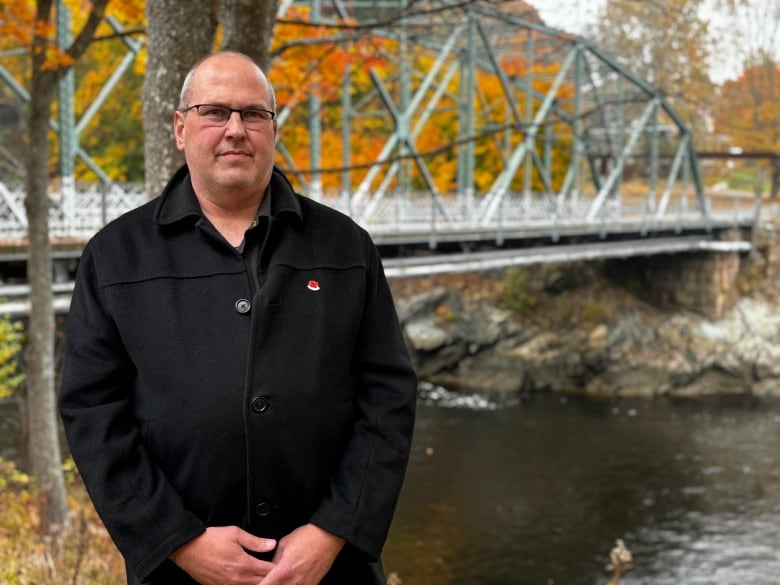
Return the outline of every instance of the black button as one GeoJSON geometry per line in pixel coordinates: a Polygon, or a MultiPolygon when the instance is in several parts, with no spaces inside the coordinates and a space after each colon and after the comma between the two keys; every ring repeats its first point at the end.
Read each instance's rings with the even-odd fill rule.
{"type": "Polygon", "coordinates": [[[261,413],[265,411],[269,407],[270,403],[269,398],[262,396],[254,396],[251,401],[251,407],[253,411],[257,413],[261,413]]]}
{"type": "Polygon", "coordinates": [[[239,313],[244,314],[248,313],[251,309],[251,302],[246,299],[240,299],[235,302],[235,308],[239,313]]]}
{"type": "Polygon", "coordinates": [[[266,517],[270,515],[273,511],[273,507],[270,503],[266,502],[262,502],[257,504],[255,510],[255,514],[260,517],[266,517]]]}

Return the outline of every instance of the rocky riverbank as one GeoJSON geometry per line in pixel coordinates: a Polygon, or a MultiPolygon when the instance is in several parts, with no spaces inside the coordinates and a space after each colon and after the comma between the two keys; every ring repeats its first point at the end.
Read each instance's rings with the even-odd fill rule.
{"type": "Polygon", "coordinates": [[[399,314],[420,379],[453,390],[498,394],[547,391],[612,396],[643,395],[695,396],[716,393],[780,395],[780,313],[777,309],[780,275],[768,274],[765,263],[749,265],[744,258],[740,275],[727,285],[738,293],[717,318],[645,297],[634,288],[621,263],[517,269],[490,275],[458,275],[394,284],[399,314]],[[615,278],[615,271],[621,271],[622,278],[615,278]]]}

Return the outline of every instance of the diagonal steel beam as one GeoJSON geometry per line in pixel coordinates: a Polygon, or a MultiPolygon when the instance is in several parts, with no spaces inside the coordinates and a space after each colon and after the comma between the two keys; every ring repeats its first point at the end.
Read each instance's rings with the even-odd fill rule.
{"type": "Polygon", "coordinates": [[[485,214],[482,219],[483,224],[490,223],[499,207],[502,200],[511,185],[512,179],[524,158],[533,146],[533,142],[543,121],[548,117],[553,103],[577,55],[577,49],[573,48],[568,53],[532,123],[526,130],[525,138],[510,156],[505,167],[491,187],[486,198],[486,207],[485,214]]]}
{"type": "Polygon", "coordinates": [[[621,153],[616,162],[615,166],[590,206],[586,217],[588,221],[593,221],[601,210],[606,199],[615,184],[622,176],[626,158],[631,154],[637,143],[640,135],[643,133],[658,103],[658,99],[653,99],[647,105],[641,117],[637,120],[632,132],[621,153]]]}

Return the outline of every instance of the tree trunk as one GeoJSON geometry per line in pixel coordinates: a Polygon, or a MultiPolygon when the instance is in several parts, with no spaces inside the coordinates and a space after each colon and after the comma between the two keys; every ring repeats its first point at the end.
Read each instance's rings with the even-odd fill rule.
{"type": "Polygon", "coordinates": [[[142,97],[143,121],[145,140],[145,184],[147,196],[151,198],[159,194],[170,176],[183,162],[183,158],[176,147],[173,135],[173,118],[178,105],[180,89],[187,72],[197,60],[210,53],[215,41],[216,25],[216,3],[183,2],[176,0],[146,1],[148,59],[142,97]]]}
{"type": "Polygon", "coordinates": [[[278,0],[222,0],[219,12],[219,19],[222,26],[222,49],[241,52],[253,58],[266,73],[271,67],[270,49],[278,4],[278,0]]]}
{"type": "MultiPolygon", "coordinates": [[[[36,482],[38,505],[42,531],[56,533],[68,523],[68,507],[59,439],[54,377],[54,358],[55,326],[53,304],[51,252],[49,235],[48,161],[49,156],[48,137],[51,106],[60,76],[68,69],[60,60],[46,61],[52,47],[45,26],[37,26],[51,22],[54,0],[37,0],[36,5],[36,27],[32,33],[31,63],[32,67],[28,125],[29,141],[26,162],[26,187],[25,204],[28,226],[28,282],[30,286],[30,317],[28,325],[27,364],[27,402],[26,409],[28,440],[27,458],[36,482]]],[[[74,62],[80,58],[91,42],[104,13],[108,0],[93,0],[91,9],[81,31],[66,52],[74,62]]]]}
{"type": "Polygon", "coordinates": [[[37,485],[42,530],[54,531],[66,525],[68,509],[58,434],[53,362],[55,329],[52,286],[51,247],[49,239],[48,156],[48,126],[57,78],[49,72],[42,72],[39,67],[33,67],[29,120],[29,152],[27,158],[27,185],[25,203],[28,225],[28,281],[31,288],[27,354],[27,409],[29,437],[28,456],[37,485]]]}

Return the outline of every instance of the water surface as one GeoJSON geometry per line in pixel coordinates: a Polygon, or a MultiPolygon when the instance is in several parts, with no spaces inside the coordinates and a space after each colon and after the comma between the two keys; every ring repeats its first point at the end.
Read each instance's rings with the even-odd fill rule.
{"type": "Polygon", "coordinates": [[[464,397],[428,387],[419,406],[417,428],[409,472],[384,557],[386,569],[397,573],[404,585],[605,584],[608,574],[604,568],[616,539],[621,537],[634,555],[634,567],[620,582],[625,585],[779,584],[780,575],[780,401],[753,397],[715,397],[686,400],[654,399],[600,399],[543,395],[499,404],[478,396],[464,397]]]}

